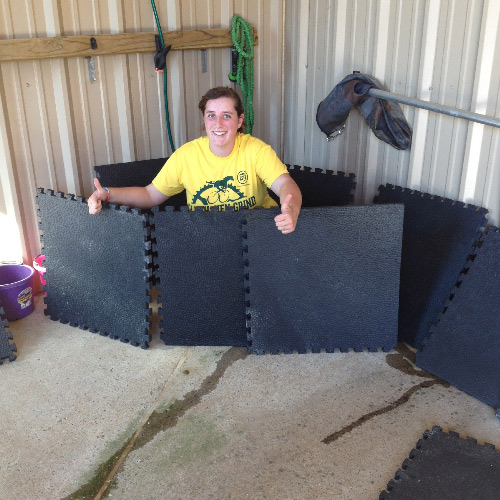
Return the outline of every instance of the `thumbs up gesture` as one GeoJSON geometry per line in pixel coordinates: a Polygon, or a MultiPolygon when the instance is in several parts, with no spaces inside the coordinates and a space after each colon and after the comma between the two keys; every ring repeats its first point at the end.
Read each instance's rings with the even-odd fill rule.
{"type": "Polygon", "coordinates": [[[292,200],[292,194],[288,194],[285,199],[281,206],[281,214],[277,215],[274,219],[277,229],[284,234],[288,234],[294,231],[296,226],[298,215],[297,211],[295,210],[295,206],[292,200]]]}
{"type": "Polygon", "coordinates": [[[90,214],[95,214],[99,213],[102,209],[102,201],[106,200],[108,194],[106,190],[101,186],[100,181],[96,178],[94,178],[94,185],[96,189],[92,195],[89,198],[87,202],[90,214]]]}

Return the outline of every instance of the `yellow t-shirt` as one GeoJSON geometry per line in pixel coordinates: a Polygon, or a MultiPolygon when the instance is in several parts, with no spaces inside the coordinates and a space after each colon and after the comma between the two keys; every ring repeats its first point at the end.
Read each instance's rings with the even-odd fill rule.
{"type": "Polygon", "coordinates": [[[272,148],[261,140],[246,134],[237,133],[233,150],[229,156],[222,158],[216,156],[210,151],[208,137],[204,136],[185,144],[173,153],[152,182],[159,191],[167,196],[172,196],[186,189],[188,207],[201,206],[220,206],[238,208],[260,206],[266,208],[277,205],[266,191],[278,177],[287,171],[286,166],[281,162],[272,148]]]}

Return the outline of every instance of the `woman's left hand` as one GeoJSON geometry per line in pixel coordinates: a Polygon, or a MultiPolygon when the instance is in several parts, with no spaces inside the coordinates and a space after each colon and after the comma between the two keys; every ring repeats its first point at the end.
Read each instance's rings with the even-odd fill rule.
{"type": "Polygon", "coordinates": [[[294,231],[296,227],[298,216],[299,210],[295,210],[294,204],[292,200],[292,194],[288,194],[285,199],[281,206],[281,214],[277,215],[274,219],[277,229],[284,234],[288,234],[294,231]]]}

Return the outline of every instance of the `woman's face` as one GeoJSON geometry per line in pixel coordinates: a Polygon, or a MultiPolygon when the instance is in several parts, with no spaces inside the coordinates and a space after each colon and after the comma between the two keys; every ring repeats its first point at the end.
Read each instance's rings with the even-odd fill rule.
{"type": "Polygon", "coordinates": [[[208,100],[206,104],[205,111],[203,117],[205,128],[209,141],[210,149],[216,156],[225,157],[229,155],[233,149],[237,132],[244,120],[244,114],[238,116],[233,99],[229,97],[221,97],[216,99],[208,100]]]}

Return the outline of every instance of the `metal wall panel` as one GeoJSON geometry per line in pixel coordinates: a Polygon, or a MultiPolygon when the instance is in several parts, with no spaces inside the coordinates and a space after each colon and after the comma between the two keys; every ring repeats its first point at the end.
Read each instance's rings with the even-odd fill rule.
{"type": "MultiPolygon", "coordinates": [[[[0,63],[0,194],[0,230],[1,234],[0,261],[22,259],[29,264],[40,251],[35,201],[36,187],[42,187],[89,197],[93,189],[93,166],[98,165],[170,156],[165,112],[163,75],[155,73],[153,53],[94,57],[96,81],[90,82],[87,59],[79,58],[0,63]]],[[[174,30],[231,27],[233,14],[238,14],[257,28],[259,43],[255,50],[254,134],[269,142],[279,153],[281,145],[282,101],[282,1],[217,0],[156,0],[156,7],[163,32],[174,30]]],[[[0,5],[0,39],[85,35],[128,32],[155,32],[157,28],[150,0],[124,2],[120,0],[55,0],[33,1],[1,0],[0,5]]],[[[168,103],[173,142],[176,147],[201,135],[203,124],[197,104],[203,92],[216,85],[233,85],[228,78],[230,59],[230,49],[208,49],[204,50],[172,51],[167,55],[168,103]]]]}
{"type": "MultiPolygon", "coordinates": [[[[172,30],[229,27],[235,13],[257,27],[259,43],[255,50],[254,135],[270,143],[286,163],[353,172],[357,175],[356,203],[371,202],[379,184],[388,182],[487,207],[491,224],[500,224],[500,153],[498,129],[402,105],[413,132],[412,149],[400,152],[379,141],[355,111],[349,115],[346,132],[329,144],[315,122],[317,106],[339,81],[354,70],[373,75],[391,92],[493,116],[499,116],[500,48],[500,2],[493,0],[164,0],[155,2],[163,31],[172,30]]],[[[152,54],[95,57],[96,82],[90,82],[86,58],[0,63],[0,260],[18,257],[29,263],[40,251],[34,200],[37,186],[87,196],[92,192],[93,165],[165,157],[171,153],[166,128],[162,75],[155,73],[152,54]]],[[[157,31],[150,0],[127,2],[119,0],[53,0],[0,1],[0,39],[150,31],[157,31]]],[[[202,121],[196,104],[203,92],[216,85],[229,85],[230,49],[170,51],[167,64],[169,113],[175,147],[202,134],[202,121]]]]}
{"type": "Polygon", "coordinates": [[[391,92],[491,116],[499,116],[499,43],[500,3],[495,0],[308,0],[296,2],[289,0],[286,4],[285,83],[285,115],[283,158],[287,163],[354,172],[358,181],[355,202],[371,202],[379,184],[388,182],[486,207],[490,211],[489,222],[498,225],[500,221],[500,172],[499,129],[407,106],[401,106],[413,131],[413,143],[410,150],[398,151],[377,139],[355,110],[349,115],[345,134],[328,143],[315,122],[317,106],[346,75],[358,71],[374,76],[391,92]]]}

